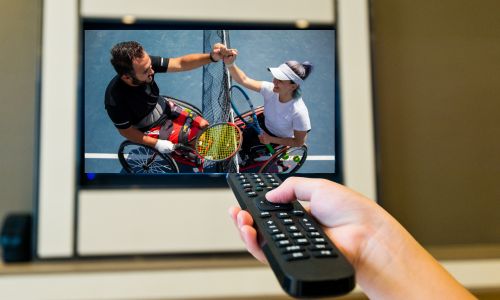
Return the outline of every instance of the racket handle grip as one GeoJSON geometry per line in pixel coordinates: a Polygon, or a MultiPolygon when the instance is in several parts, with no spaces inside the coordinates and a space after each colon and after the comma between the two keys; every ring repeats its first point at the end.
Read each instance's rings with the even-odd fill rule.
{"type": "Polygon", "coordinates": [[[180,144],[175,144],[174,147],[175,150],[180,149],[188,151],[193,150],[189,147],[184,145],[179,143],[180,144]]]}
{"type": "Polygon", "coordinates": [[[266,146],[268,150],[271,154],[274,154],[275,153],[275,149],[269,144],[266,144],[266,146]]]}

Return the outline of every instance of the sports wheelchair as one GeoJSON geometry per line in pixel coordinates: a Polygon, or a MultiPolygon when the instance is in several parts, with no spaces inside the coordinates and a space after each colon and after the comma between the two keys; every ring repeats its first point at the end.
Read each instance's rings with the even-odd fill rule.
{"type": "MultiPolygon", "coordinates": [[[[184,173],[196,173],[204,171],[203,163],[195,152],[185,147],[179,147],[171,153],[167,154],[158,152],[155,148],[125,140],[120,144],[118,152],[118,157],[123,169],[126,173],[149,174],[184,173]]],[[[291,147],[279,145],[272,145],[275,153],[271,154],[265,145],[260,144],[250,148],[252,160],[246,161],[242,161],[240,157],[232,158],[239,163],[239,172],[276,173],[286,173],[291,174],[296,172],[303,164],[307,157],[307,146],[295,147],[291,147]]],[[[184,101],[170,97],[165,97],[181,107],[192,111],[200,116],[203,116],[200,109],[193,105],[184,101]]],[[[235,118],[235,123],[241,130],[245,130],[245,124],[239,118],[235,118]]],[[[263,107],[258,107],[255,112],[259,117],[263,112],[263,107]]],[[[252,112],[247,112],[241,116],[245,117],[252,112]]]]}

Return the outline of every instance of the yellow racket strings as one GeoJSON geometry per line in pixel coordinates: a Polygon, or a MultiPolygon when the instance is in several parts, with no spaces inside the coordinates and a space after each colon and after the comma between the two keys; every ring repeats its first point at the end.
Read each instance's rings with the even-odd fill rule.
{"type": "Polygon", "coordinates": [[[196,150],[201,156],[208,160],[223,160],[232,156],[239,147],[240,133],[237,128],[228,124],[220,124],[209,128],[199,137],[196,150]]]}

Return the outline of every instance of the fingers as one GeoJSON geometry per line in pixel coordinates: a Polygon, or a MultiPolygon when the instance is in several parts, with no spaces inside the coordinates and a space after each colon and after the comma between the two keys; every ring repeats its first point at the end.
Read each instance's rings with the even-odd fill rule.
{"type": "Polygon", "coordinates": [[[263,135],[259,135],[258,137],[260,142],[263,144],[266,144],[264,138],[264,136],[263,135]]]}
{"type": "Polygon", "coordinates": [[[209,124],[207,120],[203,119],[200,121],[200,125],[199,125],[201,129],[203,129],[209,126],[209,124]]]}
{"type": "Polygon", "coordinates": [[[224,47],[220,49],[220,53],[225,57],[233,56],[237,56],[238,55],[238,51],[235,49],[229,49],[224,46],[224,47]]]}
{"type": "Polygon", "coordinates": [[[231,206],[228,211],[228,212],[236,227],[239,228],[237,221],[237,216],[239,212],[240,211],[241,211],[240,207],[235,206],[231,206]]]}
{"type": "Polygon", "coordinates": [[[217,43],[213,45],[212,53],[215,55],[217,55],[219,59],[225,57],[238,55],[238,53],[237,49],[229,49],[224,45],[220,43],[217,43]]]}
{"type": "Polygon", "coordinates": [[[279,203],[288,203],[297,199],[305,201],[310,201],[312,193],[317,189],[321,187],[325,183],[321,180],[317,179],[302,178],[296,177],[291,177],[286,180],[277,188],[271,191],[266,194],[266,199],[272,202],[279,203]]]}
{"type": "Polygon", "coordinates": [[[239,207],[234,206],[229,208],[229,214],[238,230],[241,238],[245,245],[247,249],[255,258],[264,263],[267,263],[267,260],[258,243],[257,232],[253,226],[253,220],[250,214],[245,211],[240,209],[239,207]]]}
{"type": "Polygon", "coordinates": [[[257,234],[256,230],[252,226],[246,225],[245,225],[240,228],[242,238],[245,243],[247,250],[257,259],[263,263],[267,263],[267,260],[264,254],[257,241],[257,234]]]}

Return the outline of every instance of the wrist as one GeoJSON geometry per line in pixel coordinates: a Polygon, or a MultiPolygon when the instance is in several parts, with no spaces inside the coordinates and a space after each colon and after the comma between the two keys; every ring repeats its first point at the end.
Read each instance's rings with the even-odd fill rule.
{"type": "Polygon", "coordinates": [[[217,62],[220,60],[216,60],[213,56],[213,55],[214,54],[212,50],[209,54],[209,58],[211,62],[217,62]]]}
{"type": "Polygon", "coordinates": [[[157,139],[154,145],[154,148],[157,150],[161,150],[159,149],[161,145],[160,139],[157,139]]]}

